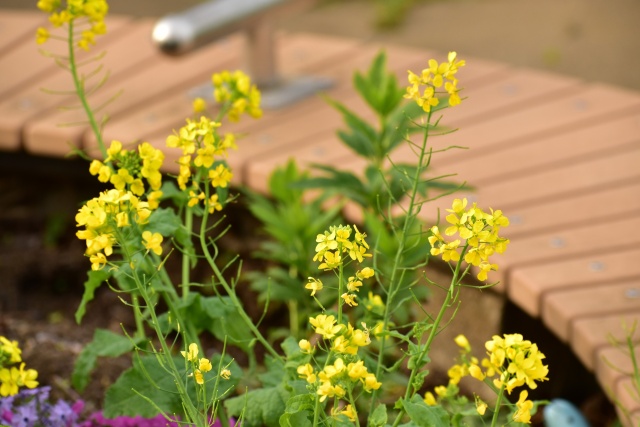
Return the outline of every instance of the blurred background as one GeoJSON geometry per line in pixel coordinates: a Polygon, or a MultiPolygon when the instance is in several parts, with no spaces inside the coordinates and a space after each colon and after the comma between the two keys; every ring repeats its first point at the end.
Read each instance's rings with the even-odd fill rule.
{"type": "MultiPolygon", "coordinates": [[[[410,0],[318,0],[315,7],[280,24],[282,28],[295,31],[305,31],[355,37],[427,48],[440,51],[457,50],[463,58],[477,57],[496,60],[515,65],[543,69],[632,89],[640,90],[640,0],[410,0]]],[[[111,13],[157,17],[195,5],[203,0],[110,0],[111,13]]],[[[0,8],[35,9],[36,0],[0,0],[0,8]]]]}

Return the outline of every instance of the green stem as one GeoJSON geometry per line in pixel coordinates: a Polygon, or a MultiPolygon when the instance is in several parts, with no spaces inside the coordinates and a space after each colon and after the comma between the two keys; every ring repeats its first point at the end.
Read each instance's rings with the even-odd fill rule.
{"type": "Polygon", "coordinates": [[[69,35],[67,38],[68,42],[69,60],[69,66],[77,95],[88,118],[89,123],[98,143],[98,147],[104,159],[108,157],[107,151],[103,140],[101,132],[92,110],[89,105],[86,96],[83,84],[79,76],[75,60],[75,56],[73,36],[73,27],[74,22],[72,19],[69,23],[69,35]]]}
{"type": "Polygon", "coordinates": [[[497,397],[496,403],[492,419],[491,427],[495,427],[497,424],[500,408],[502,399],[504,394],[505,384],[503,383],[497,397]]]}
{"type": "MultiPolygon", "coordinates": [[[[236,308],[238,313],[257,340],[264,346],[267,352],[277,359],[282,360],[282,357],[264,337],[255,325],[252,319],[248,316],[235,292],[224,277],[215,262],[209,250],[206,240],[206,226],[209,212],[205,205],[199,237],[201,247],[205,258],[213,271],[214,275],[229,297],[236,308]]],[[[208,184],[205,191],[206,195],[205,201],[209,199],[209,193],[208,184]]]]}
{"type": "MultiPolygon", "coordinates": [[[[401,258],[404,251],[407,235],[414,218],[416,214],[414,213],[420,180],[427,154],[426,148],[429,136],[429,125],[432,113],[430,111],[427,115],[427,126],[425,129],[422,143],[418,159],[418,163],[412,183],[407,214],[405,218],[399,241],[399,245],[395,256],[390,281],[388,296],[384,311],[383,320],[383,332],[388,329],[392,307],[395,308],[394,299],[400,289],[400,281],[396,276],[398,271],[400,271],[401,258]]],[[[380,346],[375,375],[379,380],[382,368],[385,350],[387,343],[386,334],[383,333],[380,339],[380,346]]],[[[370,409],[370,413],[372,413],[377,400],[378,390],[373,390],[372,395],[370,409]]]]}
{"type": "MultiPolygon", "coordinates": [[[[430,348],[436,335],[440,332],[439,327],[446,311],[454,300],[455,290],[459,285],[461,280],[460,276],[461,262],[457,262],[452,279],[444,300],[441,306],[437,316],[432,325],[426,343],[419,353],[417,361],[421,361],[425,355],[429,354],[430,348]]],[[[412,394],[418,391],[419,387],[416,387],[413,383],[418,372],[423,366],[416,363],[411,371],[405,395],[403,400],[408,400],[412,394]]],[[[398,426],[405,411],[401,408],[394,422],[393,427],[398,426]]],[[[468,248],[468,244],[464,246],[461,255],[461,261],[465,253],[468,248]]]]}
{"type": "MultiPolygon", "coordinates": [[[[182,268],[181,272],[182,288],[182,298],[186,301],[189,295],[190,287],[190,278],[191,262],[190,255],[185,250],[182,255],[182,268]]],[[[184,224],[188,236],[192,236],[193,226],[193,209],[187,206],[185,212],[185,219],[184,224]]]]}

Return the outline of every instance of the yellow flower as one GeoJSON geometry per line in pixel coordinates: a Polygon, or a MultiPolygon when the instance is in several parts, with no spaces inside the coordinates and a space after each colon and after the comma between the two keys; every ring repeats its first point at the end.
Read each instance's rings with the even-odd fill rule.
{"type": "Polygon", "coordinates": [[[10,364],[17,363],[21,362],[21,350],[17,341],[9,341],[5,336],[0,336],[0,356],[2,356],[2,353],[9,358],[8,361],[10,364]]]}
{"type": "Polygon", "coordinates": [[[336,321],[335,317],[332,315],[327,315],[321,314],[313,318],[309,318],[309,322],[315,328],[315,332],[321,335],[326,339],[331,339],[342,330],[342,325],[335,325],[336,321]]]}
{"type": "Polygon", "coordinates": [[[350,403],[341,411],[337,412],[337,414],[341,414],[346,416],[351,422],[355,422],[357,417],[357,414],[355,410],[350,403]]]}
{"type": "Polygon", "coordinates": [[[195,378],[196,383],[200,385],[203,385],[204,383],[204,378],[203,374],[200,370],[196,369],[193,374],[195,378]]]}
{"type": "Polygon", "coordinates": [[[382,383],[377,381],[376,377],[373,373],[369,373],[364,379],[364,387],[365,391],[370,392],[373,390],[377,390],[381,387],[382,383]]]}
{"type": "Polygon", "coordinates": [[[230,379],[231,375],[231,371],[230,370],[225,368],[226,369],[222,369],[220,373],[220,377],[226,380],[230,379]]]}
{"type": "Polygon", "coordinates": [[[476,396],[476,409],[479,415],[484,415],[488,407],[488,406],[486,403],[476,396]]]}
{"type": "Polygon", "coordinates": [[[313,352],[313,348],[308,340],[304,339],[301,339],[299,342],[299,347],[303,353],[305,353],[309,354],[313,352]]]}
{"type": "Polygon", "coordinates": [[[316,375],[312,366],[308,363],[307,364],[299,366],[297,369],[297,373],[299,374],[299,377],[305,379],[308,383],[312,384],[316,382],[316,375]]]}
{"type": "Polygon", "coordinates": [[[18,393],[19,388],[18,385],[19,375],[18,370],[14,367],[9,369],[5,368],[0,369],[0,396],[12,396],[18,393]]]}
{"type": "Polygon", "coordinates": [[[525,423],[530,424],[531,416],[531,410],[533,407],[533,402],[529,400],[526,400],[528,396],[528,392],[526,390],[522,390],[520,394],[518,402],[516,404],[517,409],[513,416],[513,420],[517,422],[525,423]]]}
{"type": "Polygon", "coordinates": [[[203,372],[207,372],[211,371],[212,367],[212,366],[211,362],[207,359],[205,358],[201,358],[199,361],[199,367],[198,369],[203,372]]]}
{"type": "Polygon", "coordinates": [[[429,406],[433,406],[437,405],[437,401],[436,401],[435,397],[432,392],[427,391],[424,396],[424,402],[429,406]]]}
{"type": "Polygon", "coordinates": [[[358,304],[355,300],[356,296],[355,294],[343,293],[341,296],[341,297],[347,305],[351,306],[352,307],[359,305],[358,304]]]}
{"type": "Polygon", "coordinates": [[[362,282],[360,280],[356,280],[356,279],[357,278],[352,276],[348,278],[347,289],[350,292],[358,292],[360,287],[362,286],[362,282]]]}
{"type": "Polygon", "coordinates": [[[99,252],[90,256],[91,268],[94,271],[100,270],[105,266],[107,261],[106,257],[103,253],[99,252]]]}
{"type": "Polygon", "coordinates": [[[211,214],[215,211],[221,211],[223,207],[219,202],[219,198],[217,194],[213,194],[210,198],[208,202],[208,210],[211,214]]]}
{"type": "Polygon", "coordinates": [[[186,358],[187,360],[191,362],[196,362],[199,351],[196,343],[191,343],[188,348],[188,351],[181,351],[182,356],[186,358]]]}
{"type": "Polygon", "coordinates": [[[192,108],[195,113],[203,112],[206,108],[206,102],[203,98],[199,97],[198,97],[193,100],[192,104],[192,108]]]}
{"type": "Polygon", "coordinates": [[[153,233],[149,231],[145,231],[141,234],[144,241],[144,245],[146,249],[152,251],[157,255],[162,255],[162,248],[161,244],[163,239],[162,235],[159,233],[153,233]]]}
{"type": "Polygon", "coordinates": [[[323,285],[322,281],[319,280],[312,277],[308,277],[309,282],[305,285],[305,288],[311,290],[311,296],[315,296],[316,292],[321,290],[323,289],[323,285]]]}
{"type": "Polygon", "coordinates": [[[226,188],[231,180],[232,178],[232,174],[229,169],[227,169],[223,164],[219,164],[214,170],[209,170],[209,177],[211,180],[211,184],[214,188],[219,187],[226,188]]]}
{"type": "Polygon", "coordinates": [[[356,277],[361,280],[362,280],[373,277],[375,273],[373,269],[369,267],[366,267],[356,272],[356,277]]]}
{"type": "Polygon", "coordinates": [[[342,259],[340,253],[337,251],[334,252],[328,251],[324,253],[324,262],[320,264],[318,268],[324,270],[329,270],[337,268],[338,266],[342,264],[342,259]]]}
{"type": "Polygon", "coordinates": [[[336,386],[332,385],[330,381],[324,381],[318,389],[317,393],[320,397],[319,401],[324,402],[328,396],[329,398],[336,397],[340,398],[344,396],[346,392],[341,386],[337,385],[336,386]]]}
{"type": "Polygon", "coordinates": [[[36,36],[36,43],[39,44],[43,44],[49,39],[50,35],[49,31],[46,29],[42,27],[41,27],[37,29],[36,36]]]}
{"type": "Polygon", "coordinates": [[[456,344],[467,352],[469,352],[471,349],[469,342],[465,336],[461,334],[460,334],[454,338],[454,340],[456,344]]]}

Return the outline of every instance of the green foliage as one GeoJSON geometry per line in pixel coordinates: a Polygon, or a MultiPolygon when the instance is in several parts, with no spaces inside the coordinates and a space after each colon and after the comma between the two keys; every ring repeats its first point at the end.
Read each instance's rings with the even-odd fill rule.
{"type": "Polygon", "coordinates": [[[110,273],[106,270],[90,270],[88,273],[88,279],[84,283],[84,292],[80,303],[75,314],[75,320],[79,325],[86,312],[86,308],[88,303],[93,300],[95,294],[95,290],[101,286],[110,276],[110,273]]]}
{"type": "Polygon", "coordinates": [[[288,393],[282,385],[275,387],[270,387],[253,390],[243,395],[229,399],[225,403],[225,407],[229,415],[238,417],[242,414],[244,422],[243,425],[247,427],[276,427],[280,425],[279,421],[281,414],[285,413],[286,402],[288,397],[288,393]]]}
{"type": "Polygon", "coordinates": [[[450,427],[450,417],[446,410],[440,406],[428,406],[419,395],[415,395],[409,400],[403,400],[402,405],[412,422],[410,425],[418,427],[450,427]]]}
{"type": "MultiPolygon", "coordinates": [[[[176,386],[176,382],[183,382],[193,401],[196,401],[196,394],[195,381],[188,377],[189,369],[185,360],[182,356],[174,356],[169,360],[155,355],[150,354],[134,357],[133,366],[122,374],[118,379],[107,391],[105,401],[104,415],[109,418],[124,415],[131,416],[140,415],[144,417],[152,417],[157,415],[159,411],[169,414],[178,414],[184,412],[183,400],[176,386]],[[176,369],[175,374],[167,363],[172,363],[176,369]]],[[[208,379],[205,384],[206,395],[210,399],[222,397],[228,390],[232,390],[237,384],[242,375],[242,371],[238,365],[232,361],[230,357],[225,356],[222,362],[223,367],[229,365],[231,376],[229,380],[221,380],[216,391],[216,378],[208,379]]],[[[221,364],[221,357],[218,353],[210,358],[212,364],[215,368],[221,364]]]]}
{"type": "Polygon", "coordinates": [[[81,393],[89,383],[91,373],[95,369],[98,357],[117,357],[127,353],[134,349],[136,344],[131,338],[120,335],[104,329],[95,329],[93,340],[88,345],[84,347],[77,359],[74,368],[71,379],[73,387],[81,393]]]}
{"type": "Polygon", "coordinates": [[[355,73],[354,84],[359,94],[377,117],[378,128],[374,127],[365,119],[336,100],[328,100],[342,115],[348,130],[339,130],[338,135],[342,142],[358,156],[366,160],[367,165],[362,173],[340,170],[332,166],[315,164],[314,169],[321,173],[320,176],[303,180],[299,185],[304,188],[318,188],[330,193],[340,195],[358,204],[364,211],[385,212],[392,205],[397,204],[412,185],[418,167],[420,168],[419,193],[422,197],[427,197],[429,189],[454,190],[460,186],[454,183],[423,178],[429,169],[423,165],[397,163],[389,164],[388,156],[412,134],[426,128],[435,129],[434,125],[428,124],[419,126],[415,124],[417,119],[426,113],[414,103],[407,104],[403,103],[404,88],[399,87],[395,75],[386,70],[386,55],[382,52],[376,56],[367,74],[355,73]]]}

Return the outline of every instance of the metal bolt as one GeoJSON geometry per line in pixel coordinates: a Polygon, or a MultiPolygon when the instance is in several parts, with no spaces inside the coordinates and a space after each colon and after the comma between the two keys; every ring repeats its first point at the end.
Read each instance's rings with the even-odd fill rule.
{"type": "Polygon", "coordinates": [[[589,269],[594,272],[599,272],[604,270],[605,268],[605,264],[599,261],[594,261],[590,263],[589,264],[589,269]]]}
{"type": "Polygon", "coordinates": [[[631,299],[633,299],[640,298],[640,289],[636,288],[630,288],[625,291],[625,297],[631,299]]]}
{"type": "Polygon", "coordinates": [[[555,237],[550,240],[550,246],[554,248],[562,248],[566,246],[566,244],[565,240],[561,237],[555,237]]]}

